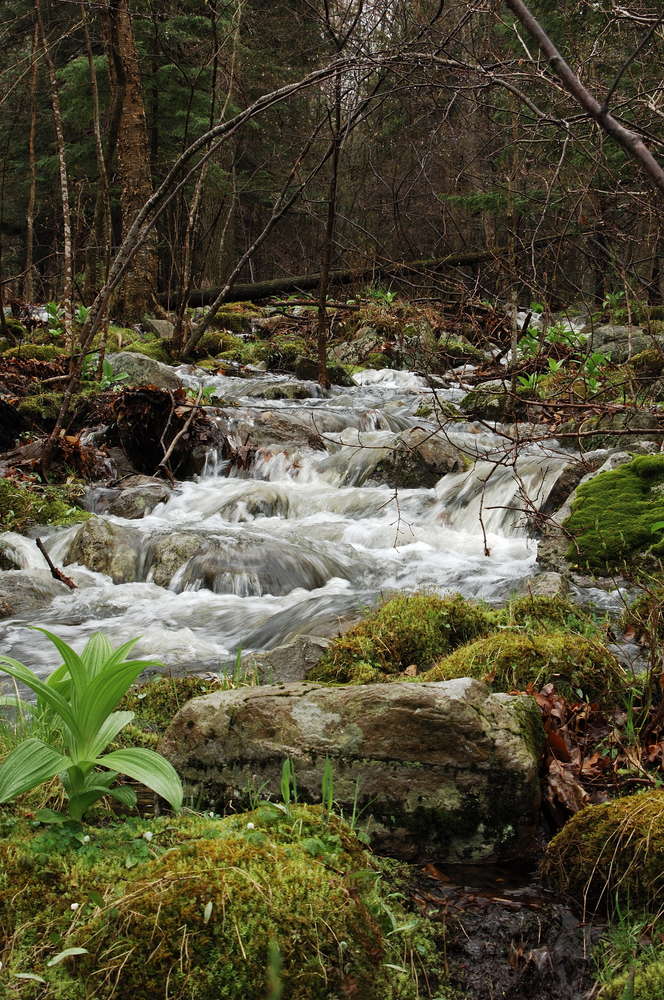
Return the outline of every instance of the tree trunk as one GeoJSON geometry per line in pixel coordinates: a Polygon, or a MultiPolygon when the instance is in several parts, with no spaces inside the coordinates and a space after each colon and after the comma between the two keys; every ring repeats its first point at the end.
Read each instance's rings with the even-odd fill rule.
{"type": "Polygon", "coordinates": [[[93,127],[95,139],[95,147],[98,175],[98,182],[93,221],[91,226],[86,253],[86,268],[84,297],[86,302],[92,301],[99,287],[99,273],[100,251],[103,256],[104,264],[108,262],[110,250],[110,208],[109,185],[101,131],[100,104],[96,70],[85,4],[81,2],[80,7],[83,25],[86,51],[89,69],[92,104],[93,127]]]}
{"type": "Polygon", "coordinates": [[[62,286],[63,324],[71,345],[73,319],[73,251],[68,176],[65,154],[65,141],[57,78],[44,27],[39,0],[35,0],[35,12],[49,79],[51,102],[59,168],[63,223],[63,275],[62,286]]]}
{"type": "Polygon", "coordinates": [[[25,271],[23,281],[23,297],[28,303],[32,303],[34,299],[34,224],[37,186],[36,155],[37,96],[38,66],[37,52],[39,41],[39,27],[35,16],[31,55],[30,110],[30,125],[28,139],[28,164],[30,181],[26,214],[26,242],[25,271]]]}
{"type": "MultiPolygon", "coordinates": [[[[118,168],[121,190],[122,237],[126,237],[138,213],[150,199],[152,192],[148,138],[138,59],[129,8],[127,0],[118,0],[109,7],[110,40],[115,69],[122,96],[122,106],[118,139],[118,168]]],[[[155,234],[153,230],[136,254],[123,280],[116,305],[117,312],[127,322],[139,321],[147,310],[155,291],[157,279],[157,259],[155,234]]]]}

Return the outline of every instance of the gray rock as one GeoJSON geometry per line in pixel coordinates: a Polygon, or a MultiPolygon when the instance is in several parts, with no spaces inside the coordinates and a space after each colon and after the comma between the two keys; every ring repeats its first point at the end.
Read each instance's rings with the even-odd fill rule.
{"type": "Polygon", "coordinates": [[[141,536],[136,530],[117,525],[97,517],[92,517],[81,526],[69,547],[64,562],[65,566],[76,563],[96,572],[104,573],[112,578],[114,583],[123,583],[135,581],[138,573],[141,536]]]}
{"type": "Polygon", "coordinates": [[[93,501],[93,509],[95,513],[109,513],[118,517],[129,519],[139,519],[152,511],[160,503],[165,502],[171,497],[171,489],[162,481],[150,476],[133,475],[127,478],[120,487],[108,488],[97,491],[93,501]]]}
{"type": "Polygon", "coordinates": [[[54,579],[48,570],[12,570],[0,572],[0,618],[15,617],[49,605],[54,598],[67,595],[71,591],[62,583],[54,579]]]}
{"type": "MultiPolygon", "coordinates": [[[[329,645],[329,639],[321,636],[299,635],[284,644],[263,652],[245,654],[241,659],[240,669],[252,682],[260,684],[280,684],[304,680],[308,671],[319,661],[329,645]]],[[[234,664],[227,664],[228,673],[233,673],[234,664]]]]}
{"type": "Polygon", "coordinates": [[[125,384],[140,385],[153,385],[159,388],[170,390],[176,390],[182,388],[182,383],[172,368],[158,361],[138,353],[130,352],[122,352],[108,355],[107,359],[115,376],[126,375],[125,384]]]}
{"type": "Polygon", "coordinates": [[[562,574],[552,571],[547,571],[536,575],[529,577],[521,583],[518,592],[518,596],[522,596],[545,597],[552,598],[565,596],[569,591],[569,582],[562,574]]]}
{"type": "Polygon", "coordinates": [[[356,805],[365,820],[375,847],[406,857],[429,855],[441,860],[478,862],[523,857],[534,850],[540,797],[538,772],[542,740],[540,712],[531,697],[492,694],[483,683],[468,678],[439,683],[409,683],[335,687],[298,683],[220,691],[188,702],[174,719],[160,747],[188,784],[198,786],[207,806],[222,808],[232,800],[236,806],[249,801],[256,790],[278,797],[283,760],[293,761],[301,798],[319,802],[324,760],[331,759],[334,770],[334,798],[348,815],[356,805]]]}
{"type": "Polygon", "coordinates": [[[157,333],[160,338],[167,341],[172,340],[175,330],[175,325],[170,321],[146,316],[143,321],[145,325],[157,333]]]}
{"type": "Polygon", "coordinates": [[[383,458],[379,460],[370,477],[392,488],[433,488],[445,474],[463,471],[469,467],[469,461],[456,446],[451,443],[442,433],[429,431],[417,427],[401,432],[394,448],[383,458]]]}
{"type": "Polygon", "coordinates": [[[609,354],[614,362],[624,361],[646,349],[653,346],[653,338],[642,327],[607,324],[595,328],[592,335],[592,344],[593,350],[609,354]]]}

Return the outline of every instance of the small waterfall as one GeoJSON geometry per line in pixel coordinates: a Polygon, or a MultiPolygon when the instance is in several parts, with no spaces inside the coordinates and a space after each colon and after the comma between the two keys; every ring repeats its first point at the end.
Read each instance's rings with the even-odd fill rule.
{"type": "MultiPolygon", "coordinates": [[[[540,507],[567,460],[535,446],[524,446],[515,465],[497,461],[504,438],[472,422],[454,422],[442,432],[436,421],[413,415],[433,396],[428,380],[414,373],[388,370],[360,372],[355,387],[320,392],[314,383],[258,373],[250,378],[212,376],[190,366],[177,373],[192,388],[212,385],[225,405],[210,409],[231,449],[240,451],[235,465],[219,451],[210,451],[201,477],[178,485],[168,500],[141,519],[130,521],[104,514],[113,548],[125,546],[132,559],[131,582],[115,583],[102,573],[74,566],[67,569],[81,581],[81,589],[46,600],[43,607],[0,624],[4,651],[41,670],[52,667],[50,650],[33,636],[26,642],[25,624],[35,622],[55,629],[78,649],[99,628],[116,643],[141,635],[137,654],[160,657],[170,670],[216,670],[237,648],[258,649],[277,645],[294,632],[334,631],[337,623],[395,590],[460,591],[470,597],[498,600],[506,596],[533,570],[536,545],[528,536],[528,510],[540,507]],[[445,475],[433,489],[395,490],[380,480],[379,464],[411,427],[445,436],[447,446],[474,462],[469,471],[445,475]],[[278,396],[293,386],[299,398],[302,386],[311,394],[303,399],[264,399],[276,387],[278,396]]],[[[27,570],[49,573],[32,539],[5,534],[4,549],[27,570]]],[[[63,567],[79,526],[41,531],[55,564],[63,567]]],[[[460,386],[435,388],[439,400],[458,398],[460,386]]]]}

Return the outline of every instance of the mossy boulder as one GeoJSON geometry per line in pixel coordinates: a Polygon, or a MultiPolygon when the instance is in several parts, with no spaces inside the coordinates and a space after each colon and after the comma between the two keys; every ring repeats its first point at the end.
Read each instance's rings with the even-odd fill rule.
{"type": "MultiPolygon", "coordinates": [[[[36,829],[26,822],[5,820],[0,855],[0,927],[4,941],[12,943],[3,956],[2,977],[16,985],[15,972],[40,975],[39,996],[48,1000],[124,997],[139,1000],[243,1000],[268,996],[271,984],[292,1000],[328,1000],[353,993],[369,1000],[407,1000],[434,995],[434,975],[429,992],[417,971],[436,961],[434,939],[425,922],[405,913],[370,856],[343,822],[319,809],[294,806],[284,810],[267,805],[254,812],[222,820],[189,817],[127,821],[99,827],[36,829]],[[52,967],[46,963],[67,947],[86,951],[52,967]]],[[[34,983],[27,983],[21,996],[34,996],[34,983]]]]}
{"type": "Polygon", "coordinates": [[[167,365],[174,362],[169,352],[168,347],[166,342],[158,338],[153,338],[148,340],[133,340],[122,348],[123,352],[137,354],[167,365]]]}
{"type": "Polygon", "coordinates": [[[529,686],[539,689],[548,683],[553,683],[558,691],[568,697],[611,704],[618,693],[625,690],[627,679],[617,660],[601,642],[570,633],[556,632],[533,634],[505,630],[467,644],[444,658],[419,678],[423,681],[440,681],[460,677],[473,677],[485,680],[496,691],[523,690],[529,686]]]}
{"type": "Polygon", "coordinates": [[[90,515],[78,506],[85,489],[75,486],[47,486],[26,481],[19,482],[6,478],[0,478],[0,530],[22,533],[34,525],[69,526],[88,519],[90,515]]]}
{"type": "Polygon", "coordinates": [[[577,488],[570,515],[564,523],[564,528],[573,537],[567,551],[567,559],[576,567],[605,574],[616,571],[639,556],[648,555],[660,558],[664,555],[664,455],[648,455],[638,457],[614,470],[602,472],[577,488]]]}
{"type": "Polygon", "coordinates": [[[395,596],[353,628],[332,641],[326,653],[308,675],[308,679],[336,683],[363,684],[402,673],[411,665],[419,670],[428,668],[437,658],[473,638],[489,632],[495,619],[493,613],[456,595],[444,598],[426,594],[395,596]]]}
{"type": "Polygon", "coordinates": [[[29,359],[39,361],[51,361],[63,359],[67,356],[67,352],[63,345],[55,344],[47,344],[21,343],[20,345],[11,348],[3,352],[3,357],[14,359],[29,359]]]}
{"type": "Polygon", "coordinates": [[[597,1000],[655,1000],[664,996],[664,953],[662,958],[635,969],[633,975],[628,972],[621,974],[602,987],[597,995],[597,1000]]]}
{"type": "Polygon", "coordinates": [[[124,383],[132,385],[151,385],[168,390],[176,390],[182,387],[182,383],[173,370],[165,364],[146,355],[142,350],[138,352],[126,348],[121,352],[107,355],[106,359],[114,376],[118,378],[124,375],[124,383]]]}
{"type": "Polygon", "coordinates": [[[205,333],[193,350],[191,356],[196,359],[209,358],[216,358],[222,355],[227,356],[229,352],[238,354],[238,360],[245,348],[244,341],[226,330],[212,330],[205,333]]]}
{"type": "Polygon", "coordinates": [[[542,866],[543,874],[555,888],[572,895],[581,903],[601,904],[608,909],[628,907],[656,911],[660,904],[664,887],[664,790],[651,790],[584,808],[573,817],[548,845],[542,866]]]}
{"type": "Polygon", "coordinates": [[[160,746],[186,782],[200,789],[203,805],[221,811],[231,802],[241,806],[256,794],[279,794],[283,760],[288,757],[294,766],[300,800],[317,801],[327,758],[333,763],[335,800],[347,816],[359,810],[373,844],[383,852],[406,858],[426,856],[453,861],[505,860],[534,850],[539,803],[539,764],[543,740],[540,710],[532,697],[492,694],[482,682],[466,678],[445,683],[323,686],[305,682],[218,690],[189,702],[175,717],[160,746]]]}

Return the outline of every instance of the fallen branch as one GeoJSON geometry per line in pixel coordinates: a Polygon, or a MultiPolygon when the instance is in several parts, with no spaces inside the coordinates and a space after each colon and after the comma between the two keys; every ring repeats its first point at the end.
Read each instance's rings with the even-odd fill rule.
{"type": "Polygon", "coordinates": [[[167,464],[179,440],[185,435],[189,428],[198,409],[202,395],[202,388],[199,388],[197,396],[190,413],[184,425],[174,437],[155,471],[155,476],[160,472],[165,472],[173,485],[174,478],[167,466],[167,464]]]}
{"type": "MultiPolygon", "coordinates": [[[[400,263],[393,262],[373,263],[364,267],[331,271],[329,276],[330,284],[350,284],[356,281],[377,277],[386,278],[396,278],[416,272],[437,270],[442,267],[470,266],[494,260],[507,253],[506,247],[487,250],[455,253],[436,258],[414,260],[400,263]]],[[[318,288],[321,277],[320,272],[286,278],[279,278],[247,284],[233,284],[225,292],[222,302],[256,301],[291,292],[306,291],[318,288]]],[[[192,291],[189,296],[189,306],[194,307],[206,306],[216,301],[223,289],[218,287],[192,291]]],[[[157,301],[167,308],[174,308],[179,302],[179,291],[157,295],[157,301]]],[[[552,243],[562,238],[560,233],[533,241],[535,246],[552,243]]],[[[532,250],[533,242],[523,247],[524,253],[532,250]]]]}
{"type": "Polygon", "coordinates": [[[36,538],[35,542],[37,547],[44,557],[50,570],[52,577],[66,585],[71,590],[79,589],[75,583],[75,582],[54,565],[43,543],[40,538],[36,538]]]}

